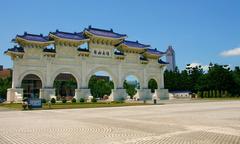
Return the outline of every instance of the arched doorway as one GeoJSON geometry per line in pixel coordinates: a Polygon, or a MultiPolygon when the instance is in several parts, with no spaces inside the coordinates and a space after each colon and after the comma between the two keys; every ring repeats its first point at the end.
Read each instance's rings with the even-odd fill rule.
{"type": "Polygon", "coordinates": [[[158,85],[156,80],[154,79],[150,79],[148,82],[148,89],[151,89],[151,93],[154,93],[156,88],[157,89],[158,89],[158,85]]]}
{"type": "Polygon", "coordinates": [[[90,78],[88,84],[88,88],[90,89],[91,95],[95,98],[106,100],[108,99],[112,92],[112,89],[114,89],[114,83],[110,74],[105,71],[97,71],[99,72],[95,72],[90,78]]]}
{"type": "Polygon", "coordinates": [[[40,94],[40,90],[42,87],[42,82],[40,78],[37,75],[33,74],[29,74],[27,75],[23,78],[23,79],[21,83],[21,87],[23,88],[23,98],[39,98],[40,94]]]}
{"type": "Polygon", "coordinates": [[[75,90],[77,87],[77,81],[75,77],[70,73],[64,72],[65,73],[61,73],[57,75],[54,81],[53,87],[55,88],[56,96],[57,96],[57,100],[66,99],[68,100],[73,98],[75,95],[75,90]]]}
{"type": "Polygon", "coordinates": [[[138,90],[139,88],[140,90],[140,83],[137,77],[133,75],[128,75],[125,79],[123,83],[123,88],[126,89],[126,93],[130,96],[131,99],[135,99],[137,100],[139,99],[138,90]]]}

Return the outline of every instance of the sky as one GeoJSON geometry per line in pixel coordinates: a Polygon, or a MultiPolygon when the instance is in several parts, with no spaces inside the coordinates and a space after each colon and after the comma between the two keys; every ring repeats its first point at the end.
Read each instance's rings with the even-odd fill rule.
{"type": "Polygon", "coordinates": [[[187,64],[197,65],[198,64],[207,65],[211,62],[221,64],[229,64],[231,67],[240,66],[240,0],[100,0],[40,0],[0,0],[0,63],[6,67],[12,67],[12,62],[9,56],[4,55],[4,52],[15,45],[10,41],[18,34],[23,34],[24,32],[47,35],[48,33],[57,29],[69,32],[78,32],[89,26],[106,29],[112,29],[116,32],[122,33],[128,35],[128,40],[137,40],[142,43],[146,44],[150,44],[152,48],[156,48],[161,51],[165,51],[169,45],[172,45],[176,54],[176,64],[180,69],[184,69],[187,64]]]}

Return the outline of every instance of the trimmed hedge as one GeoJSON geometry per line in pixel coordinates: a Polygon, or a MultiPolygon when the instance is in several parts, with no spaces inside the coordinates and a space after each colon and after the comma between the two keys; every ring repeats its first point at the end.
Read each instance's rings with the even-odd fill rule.
{"type": "Polygon", "coordinates": [[[79,102],[82,103],[86,102],[85,101],[85,99],[84,98],[80,98],[79,102]]]}
{"type": "Polygon", "coordinates": [[[98,101],[97,100],[96,98],[92,98],[91,101],[92,102],[94,103],[98,101]]]}
{"type": "Polygon", "coordinates": [[[62,103],[66,103],[68,101],[66,99],[62,99],[62,103]]]}
{"type": "Polygon", "coordinates": [[[72,98],[71,102],[74,103],[76,103],[76,99],[74,98],[72,98]]]}
{"type": "Polygon", "coordinates": [[[51,103],[54,104],[56,103],[56,99],[55,98],[51,98],[51,103]]]}

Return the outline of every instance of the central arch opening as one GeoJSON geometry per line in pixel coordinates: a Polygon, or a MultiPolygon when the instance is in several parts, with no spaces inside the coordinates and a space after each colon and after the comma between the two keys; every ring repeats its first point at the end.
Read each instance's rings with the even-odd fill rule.
{"type": "Polygon", "coordinates": [[[39,98],[40,94],[40,90],[42,87],[42,82],[40,78],[37,75],[33,74],[29,74],[27,75],[23,78],[23,79],[21,83],[21,87],[23,88],[23,98],[39,98]]]}
{"type": "Polygon", "coordinates": [[[75,94],[75,90],[77,87],[77,81],[75,77],[70,73],[66,72],[62,73],[61,73],[57,75],[54,81],[53,87],[55,88],[55,89],[57,100],[65,99],[69,100],[73,98],[75,94]]]}
{"type": "Polygon", "coordinates": [[[114,89],[114,83],[112,79],[112,77],[108,72],[104,71],[100,71],[96,72],[91,76],[89,81],[88,84],[88,88],[90,89],[91,95],[95,98],[102,100],[107,100],[111,94],[112,93],[112,89],[114,89]]]}
{"type": "Polygon", "coordinates": [[[140,90],[140,83],[137,77],[133,75],[128,75],[125,79],[123,83],[123,88],[126,89],[126,93],[129,95],[130,99],[134,99],[137,100],[139,99],[138,90],[139,88],[140,90]]]}

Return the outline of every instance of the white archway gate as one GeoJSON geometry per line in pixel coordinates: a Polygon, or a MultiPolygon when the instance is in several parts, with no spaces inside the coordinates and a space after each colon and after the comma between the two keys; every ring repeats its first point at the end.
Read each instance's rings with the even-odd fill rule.
{"type": "Polygon", "coordinates": [[[166,63],[159,59],[165,54],[155,49],[151,49],[149,45],[142,44],[137,41],[131,41],[125,40],[126,35],[117,33],[112,30],[105,30],[94,28],[90,26],[80,33],[73,33],[57,31],[55,32],[50,32],[48,36],[37,35],[25,33],[22,35],[17,35],[15,41],[19,46],[7,50],[5,53],[11,57],[13,61],[13,81],[12,88],[8,90],[8,101],[17,101],[21,100],[22,89],[20,84],[23,77],[28,74],[36,74],[42,81],[42,88],[40,91],[40,97],[49,100],[50,98],[55,96],[55,90],[53,84],[55,77],[59,74],[64,72],[72,74],[76,79],[78,87],[75,91],[75,96],[77,99],[90,97],[90,91],[88,88],[88,82],[92,74],[98,71],[105,71],[110,74],[114,83],[114,88],[112,91],[112,100],[118,100],[126,98],[126,91],[123,87],[123,82],[127,75],[134,75],[139,79],[140,85],[139,94],[142,99],[151,98],[151,94],[148,88],[148,80],[153,77],[158,83],[157,96],[158,99],[168,98],[168,90],[164,89],[164,83],[163,74],[165,69],[166,63]],[[87,48],[81,48],[81,44],[87,44],[87,48]],[[46,46],[53,45],[52,49],[46,46]]]}

